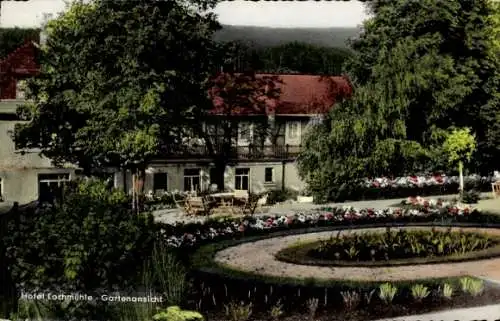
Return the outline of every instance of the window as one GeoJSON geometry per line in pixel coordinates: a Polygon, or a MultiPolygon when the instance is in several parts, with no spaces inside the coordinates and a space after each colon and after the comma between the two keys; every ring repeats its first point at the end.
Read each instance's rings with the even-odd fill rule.
{"type": "Polygon", "coordinates": [[[25,81],[20,80],[22,81],[17,81],[16,86],[16,99],[25,99],[25,81]]]}
{"type": "Polygon", "coordinates": [[[187,191],[197,191],[201,190],[201,185],[200,187],[201,181],[201,171],[198,167],[193,169],[185,169],[184,172],[184,190],[187,191]]]}
{"type": "Polygon", "coordinates": [[[287,135],[289,139],[295,139],[299,138],[299,122],[292,122],[288,123],[288,131],[287,135]]]}
{"type": "Polygon", "coordinates": [[[153,192],[155,193],[159,191],[166,191],[168,190],[168,186],[167,173],[154,173],[153,176],[153,192]]]}
{"type": "Polygon", "coordinates": [[[265,183],[273,183],[274,181],[274,169],[271,167],[267,167],[269,168],[265,168],[265,183]]]}
{"type": "Polygon", "coordinates": [[[38,174],[39,198],[40,202],[52,202],[57,199],[59,200],[62,199],[63,193],[63,187],[65,183],[69,181],[69,174],[65,173],[61,174],[38,174]]]}
{"type": "Polygon", "coordinates": [[[209,175],[210,185],[215,184],[217,184],[217,172],[216,168],[210,168],[209,173],[209,175]]]}
{"type": "Polygon", "coordinates": [[[235,171],[235,190],[249,190],[249,172],[250,172],[249,168],[237,168],[235,171]]]}
{"type": "Polygon", "coordinates": [[[238,141],[242,143],[249,143],[252,139],[252,125],[249,123],[241,122],[243,123],[239,123],[238,132],[238,141]]]}

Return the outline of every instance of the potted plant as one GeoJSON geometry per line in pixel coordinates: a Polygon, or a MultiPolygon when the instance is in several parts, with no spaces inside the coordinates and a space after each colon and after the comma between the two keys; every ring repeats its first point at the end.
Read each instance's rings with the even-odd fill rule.
{"type": "Polygon", "coordinates": [[[297,202],[300,203],[312,203],[313,201],[313,197],[308,187],[305,188],[299,191],[299,193],[297,197],[297,202]]]}

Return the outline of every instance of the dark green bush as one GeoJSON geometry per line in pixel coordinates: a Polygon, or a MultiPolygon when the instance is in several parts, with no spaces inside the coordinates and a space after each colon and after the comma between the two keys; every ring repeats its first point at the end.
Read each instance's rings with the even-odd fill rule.
{"type": "MultiPolygon", "coordinates": [[[[6,255],[13,280],[19,290],[31,291],[39,289],[61,293],[100,293],[120,290],[125,291],[134,289],[142,262],[150,256],[155,235],[153,218],[147,214],[135,215],[129,208],[128,199],[122,191],[107,189],[106,184],[96,179],[80,182],[72,182],[68,185],[61,203],[54,206],[33,208],[19,213],[19,221],[9,221],[8,232],[3,240],[7,249],[6,255]]],[[[77,306],[87,303],[82,301],[73,301],[70,306],[60,310],[58,318],[65,318],[69,315],[76,317],[77,306]]],[[[100,312],[98,307],[87,304],[87,311],[79,306],[78,311],[85,313],[81,317],[89,318],[89,313],[97,317],[100,312]]]]}
{"type": "Polygon", "coordinates": [[[280,189],[270,190],[269,192],[267,200],[267,204],[272,205],[276,204],[277,203],[283,202],[287,200],[294,199],[298,196],[298,192],[290,189],[286,189],[282,190],[280,189]]]}
{"type": "Polygon", "coordinates": [[[470,191],[465,191],[461,196],[461,201],[466,204],[475,204],[479,202],[480,198],[480,194],[478,191],[474,190],[468,190],[470,191]]]}

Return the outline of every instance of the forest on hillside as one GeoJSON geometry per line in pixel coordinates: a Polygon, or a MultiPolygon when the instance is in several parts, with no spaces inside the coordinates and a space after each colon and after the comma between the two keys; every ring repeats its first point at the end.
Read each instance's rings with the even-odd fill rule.
{"type": "Polygon", "coordinates": [[[358,36],[361,28],[342,28],[338,27],[332,28],[274,28],[251,26],[241,26],[223,25],[222,29],[216,32],[215,39],[222,42],[237,41],[242,41],[254,47],[272,47],[294,42],[298,42],[324,47],[347,48],[347,41],[358,36]]]}
{"type": "MultiPolygon", "coordinates": [[[[342,64],[349,55],[349,50],[346,45],[349,39],[356,36],[359,31],[355,28],[325,28],[321,29],[303,28],[275,28],[232,26],[225,26],[215,34],[215,39],[225,47],[229,55],[227,62],[224,66],[220,66],[219,70],[232,71],[252,70],[256,72],[267,73],[335,74],[340,74],[342,70],[342,64]]],[[[11,28],[0,28],[0,60],[21,45],[28,39],[38,41],[40,29],[11,28]]]]}

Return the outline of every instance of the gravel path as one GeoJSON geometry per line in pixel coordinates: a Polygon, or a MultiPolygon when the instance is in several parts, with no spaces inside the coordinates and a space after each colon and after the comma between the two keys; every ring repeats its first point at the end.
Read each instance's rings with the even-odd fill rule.
{"type": "MultiPolygon", "coordinates": [[[[383,281],[408,280],[469,275],[500,280],[500,258],[456,263],[443,263],[411,266],[362,268],[362,267],[319,267],[294,264],[278,261],[274,257],[277,252],[300,241],[312,241],[320,239],[326,239],[338,232],[332,231],[280,237],[242,244],[222,250],[216,254],[215,259],[218,262],[240,270],[275,276],[285,276],[299,278],[340,279],[383,281]]],[[[458,230],[487,233],[491,235],[500,235],[500,229],[458,228],[453,229],[458,230]]],[[[361,229],[356,232],[385,231],[384,227],[375,229],[361,229]]],[[[407,229],[418,229],[418,227],[408,227],[407,229]]]]}

